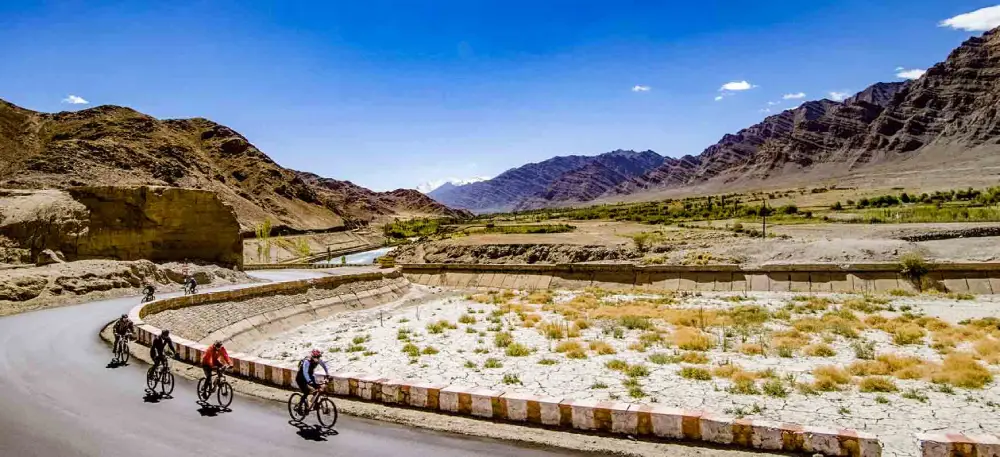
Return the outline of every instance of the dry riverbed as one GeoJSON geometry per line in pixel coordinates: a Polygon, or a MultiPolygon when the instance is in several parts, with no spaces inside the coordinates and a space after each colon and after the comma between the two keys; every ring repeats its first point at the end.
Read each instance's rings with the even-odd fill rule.
{"type": "Polygon", "coordinates": [[[945,430],[995,434],[1000,432],[1000,389],[993,380],[1000,357],[1000,329],[995,318],[1000,306],[996,298],[954,295],[892,296],[819,295],[801,296],[780,293],[664,295],[655,293],[615,294],[600,290],[555,292],[479,294],[434,298],[338,315],[261,341],[246,352],[291,366],[312,346],[325,350],[335,370],[362,372],[388,377],[569,398],[618,399],[802,424],[854,428],[877,434],[885,445],[885,455],[916,455],[915,432],[945,430]]]}

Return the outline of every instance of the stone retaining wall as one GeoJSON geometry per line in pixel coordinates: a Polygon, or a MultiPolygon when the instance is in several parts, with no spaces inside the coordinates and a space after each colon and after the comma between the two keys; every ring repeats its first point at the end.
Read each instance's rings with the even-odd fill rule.
{"type": "MultiPolygon", "coordinates": [[[[680,266],[642,266],[626,264],[489,265],[485,264],[396,264],[397,268],[412,282],[433,286],[439,286],[529,290],[538,289],[581,289],[587,287],[614,289],[644,288],[662,290],[711,291],[741,292],[746,291],[884,293],[894,289],[917,292],[918,286],[901,272],[898,264],[790,264],[746,268],[736,265],[680,266]]],[[[927,278],[937,287],[952,292],[983,294],[1000,293],[1000,263],[976,263],[972,264],[930,264],[927,278]]]]}
{"type": "Polygon", "coordinates": [[[146,317],[146,323],[162,328],[169,328],[174,334],[204,343],[209,343],[217,340],[226,341],[230,349],[239,350],[247,344],[272,334],[287,330],[326,317],[342,310],[364,308],[392,301],[404,295],[410,289],[410,284],[404,277],[399,277],[329,284],[310,288],[306,290],[295,290],[266,295],[252,296],[230,301],[223,301],[195,306],[165,310],[146,317]]]}
{"type": "MultiPolygon", "coordinates": [[[[828,429],[731,418],[698,411],[688,411],[652,405],[584,400],[567,398],[546,398],[527,395],[389,379],[358,373],[332,373],[327,386],[333,394],[387,404],[510,422],[659,439],[697,441],[767,450],[824,454],[832,456],[876,457],[881,455],[881,444],[874,436],[852,430],[828,429]]],[[[149,315],[167,310],[273,294],[301,292],[313,287],[333,287],[351,282],[390,279],[402,280],[399,272],[393,271],[274,283],[246,288],[159,300],[132,308],[129,316],[137,325],[138,342],[149,345],[160,330],[142,320],[149,315]]],[[[231,352],[235,373],[244,378],[287,389],[294,389],[295,370],[278,366],[275,362],[262,359],[238,352],[231,352]]],[[[180,356],[186,362],[199,365],[207,345],[179,337],[174,337],[180,356]]],[[[305,305],[319,310],[328,305],[315,302],[287,307],[294,310],[265,313],[261,319],[281,320],[283,312],[293,315],[305,305]]],[[[372,303],[377,292],[355,294],[356,303],[363,305],[372,303]]]]}

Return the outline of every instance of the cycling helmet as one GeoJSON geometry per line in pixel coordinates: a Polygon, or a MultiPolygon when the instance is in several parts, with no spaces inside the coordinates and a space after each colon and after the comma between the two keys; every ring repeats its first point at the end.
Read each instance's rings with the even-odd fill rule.
{"type": "Polygon", "coordinates": [[[163,329],[161,333],[161,336],[165,336],[163,337],[169,336],[169,330],[167,329],[163,329]]]}
{"type": "Polygon", "coordinates": [[[213,344],[213,346],[217,349],[222,347],[223,345],[222,341],[215,341],[213,344]]]}
{"type": "Polygon", "coordinates": [[[122,319],[126,319],[128,317],[126,313],[123,313],[121,316],[122,319]]]}
{"type": "Polygon", "coordinates": [[[310,354],[313,357],[317,358],[321,357],[322,353],[319,349],[313,349],[310,354]]]}

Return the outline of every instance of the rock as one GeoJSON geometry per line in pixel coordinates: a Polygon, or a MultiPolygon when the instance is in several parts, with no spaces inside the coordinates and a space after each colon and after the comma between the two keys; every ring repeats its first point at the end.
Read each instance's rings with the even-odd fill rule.
{"type": "Polygon", "coordinates": [[[0,191],[0,207],[4,208],[4,218],[0,223],[0,235],[5,241],[0,244],[0,251],[7,252],[13,244],[29,250],[42,265],[63,260],[98,259],[172,261],[190,260],[207,262],[229,267],[242,265],[243,248],[239,224],[232,208],[222,203],[215,193],[203,190],[142,186],[119,187],[93,186],[72,188],[66,191],[0,191]]]}
{"type": "Polygon", "coordinates": [[[66,263],[61,252],[57,252],[50,249],[45,249],[38,256],[36,261],[36,265],[41,266],[48,265],[56,263],[66,263]]]}

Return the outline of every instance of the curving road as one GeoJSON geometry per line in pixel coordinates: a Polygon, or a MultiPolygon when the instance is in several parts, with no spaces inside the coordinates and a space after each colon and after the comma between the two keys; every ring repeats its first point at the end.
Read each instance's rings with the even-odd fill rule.
{"type": "MultiPolygon", "coordinates": [[[[283,404],[244,397],[236,398],[231,413],[203,417],[195,400],[193,383],[178,376],[173,398],[153,403],[144,400],[144,365],[137,363],[115,369],[106,368],[112,354],[97,334],[104,325],[138,303],[135,296],[0,318],[0,456],[171,456],[201,454],[208,456],[283,456],[287,455],[382,456],[541,456],[572,455],[563,451],[522,447],[514,444],[422,430],[341,415],[336,428],[339,434],[318,441],[288,424],[283,404]]],[[[322,276],[321,272],[285,271],[255,273],[265,279],[280,280],[322,276]]]]}

